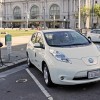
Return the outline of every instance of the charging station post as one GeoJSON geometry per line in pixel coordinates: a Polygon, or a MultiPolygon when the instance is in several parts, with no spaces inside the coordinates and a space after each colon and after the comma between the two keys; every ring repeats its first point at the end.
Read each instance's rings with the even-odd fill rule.
{"type": "Polygon", "coordinates": [[[5,45],[7,45],[7,50],[8,58],[10,61],[10,55],[12,51],[11,45],[12,43],[12,36],[10,34],[6,34],[5,37],[5,45]]]}

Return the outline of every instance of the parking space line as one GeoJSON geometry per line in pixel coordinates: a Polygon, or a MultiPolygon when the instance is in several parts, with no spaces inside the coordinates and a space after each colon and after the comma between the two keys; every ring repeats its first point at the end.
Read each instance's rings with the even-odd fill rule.
{"type": "Polygon", "coordinates": [[[48,99],[49,100],[53,100],[53,98],[48,92],[41,84],[34,75],[30,72],[28,68],[26,70],[27,72],[35,82],[44,94],[48,99]]]}

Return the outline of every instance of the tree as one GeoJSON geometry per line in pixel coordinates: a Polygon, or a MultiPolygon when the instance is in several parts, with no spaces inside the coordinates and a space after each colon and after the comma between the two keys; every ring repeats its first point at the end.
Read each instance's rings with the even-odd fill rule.
{"type": "Polygon", "coordinates": [[[80,11],[82,22],[83,20],[84,26],[85,28],[86,22],[87,17],[91,16],[90,15],[90,8],[86,6],[82,7],[81,7],[80,11]]]}
{"type": "MultiPolygon", "coordinates": [[[[90,8],[86,6],[84,6],[80,8],[80,15],[82,20],[84,24],[84,28],[86,24],[86,22],[87,17],[91,16],[90,15],[90,8]]],[[[79,12],[76,12],[74,16],[75,16],[76,19],[78,19],[78,16],[79,12]]]]}
{"type": "Polygon", "coordinates": [[[95,4],[94,7],[94,13],[97,17],[97,22],[98,24],[98,20],[100,17],[100,4],[95,4]]]}

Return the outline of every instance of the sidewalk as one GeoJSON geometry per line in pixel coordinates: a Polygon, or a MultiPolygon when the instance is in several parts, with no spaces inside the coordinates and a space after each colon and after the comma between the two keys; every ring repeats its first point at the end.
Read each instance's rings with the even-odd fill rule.
{"type": "Polygon", "coordinates": [[[5,39],[3,38],[0,39],[3,44],[3,47],[1,49],[1,57],[2,59],[0,61],[0,72],[4,71],[8,69],[10,69],[19,65],[22,64],[26,63],[27,58],[26,57],[26,44],[28,43],[30,36],[22,36],[18,37],[12,37],[12,51],[10,55],[7,54],[7,48],[5,44],[5,39]]]}

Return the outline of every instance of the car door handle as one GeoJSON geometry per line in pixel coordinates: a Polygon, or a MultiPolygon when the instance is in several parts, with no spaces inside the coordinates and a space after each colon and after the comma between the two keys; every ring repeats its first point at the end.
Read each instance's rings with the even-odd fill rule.
{"type": "Polygon", "coordinates": [[[36,58],[36,54],[35,52],[35,56],[36,58]]]}

